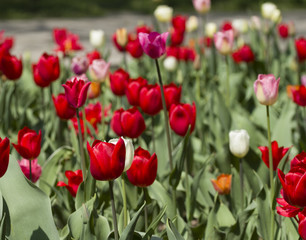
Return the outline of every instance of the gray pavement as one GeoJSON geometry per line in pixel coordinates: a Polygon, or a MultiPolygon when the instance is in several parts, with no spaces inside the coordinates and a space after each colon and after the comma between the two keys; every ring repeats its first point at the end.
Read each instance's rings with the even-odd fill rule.
{"type": "MultiPolygon", "coordinates": [[[[139,22],[143,22],[152,25],[153,21],[153,16],[147,15],[143,15],[126,12],[112,14],[99,18],[57,19],[59,18],[51,19],[16,20],[2,20],[0,26],[0,30],[2,29],[6,31],[6,36],[13,36],[15,39],[15,45],[13,51],[14,54],[20,55],[26,52],[30,52],[33,61],[37,61],[38,57],[45,51],[50,52],[55,48],[52,35],[52,31],[54,27],[66,28],[70,31],[79,35],[82,44],[87,51],[92,49],[89,42],[89,31],[92,29],[101,29],[105,31],[107,40],[106,47],[111,47],[110,63],[117,64],[121,61],[121,54],[114,49],[110,39],[117,28],[125,27],[129,30],[133,30],[139,22]]],[[[306,36],[306,9],[302,10],[287,12],[283,12],[283,21],[287,22],[291,20],[295,23],[297,34],[306,36]]],[[[254,14],[250,13],[219,13],[211,12],[208,17],[208,21],[212,21],[219,24],[225,20],[231,20],[237,18],[243,18],[247,19],[254,14]]]]}

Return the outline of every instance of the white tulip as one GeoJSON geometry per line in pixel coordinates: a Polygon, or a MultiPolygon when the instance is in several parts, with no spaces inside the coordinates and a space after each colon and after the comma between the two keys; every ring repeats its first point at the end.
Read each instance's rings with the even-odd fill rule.
{"type": "Polygon", "coordinates": [[[279,9],[275,9],[272,13],[271,17],[271,21],[273,21],[275,23],[280,23],[282,19],[281,12],[279,9]]]}
{"type": "Polygon", "coordinates": [[[96,48],[102,47],[104,45],[105,39],[105,34],[103,30],[91,30],[90,33],[89,37],[91,45],[96,48]]]}
{"type": "MultiPolygon", "coordinates": [[[[127,139],[123,139],[125,138],[121,137],[124,141],[126,150],[125,163],[124,172],[126,172],[131,166],[133,161],[134,155],[134,147],[132,141],[133,140],[127,139]]],[[[109,142],[110,143],[115,144],[120,140],[118,139],[111,139],[109,142]]]]}
{"type": "Polygon", "coordinates": [[[160,22],[170,22],[172,18],[173,12],[173,8],[170,7],[166,5],[160,5],[155,9],[154,14],[155,18],[160,22]]]}
{"type": "Polygon", "coordinates": [[[261,6],[261,11],[263,18],[268,19],[270,19],[272,14],[275,9],[277,9],[276,5],[275,4],[270,2],[265,2],[267,3],[263,3],[261,6]]]}
{"type": "Polygon", "coordinates": [[[236,19],[232,21],[232,26],[233,24],[234,29],[240,33],[246,33],[248,30],[248,22],[244,19],[236,19]]]}
{"type": "Polygon", "coordinates": [[[211,22],[210,22],[206,24],[205,28],[205,32],[208,37],[212,38],[217,31],[217,25],[215,23],[211,22]]]}
{"type": "Polygon", "coordinates": [[[190,16],[187,21],[186,24],[186,28],[188,32],[192,32],[198,29],[199,24],[198,22],[198,18],[195,16],[190,16]]]}
{"type": "Polygon", "coordinates": [[[166,58],[163,63],[166,70],[170,71],[168,72],[172,72],[175,71],[177,69],[177,65],[178,63],[176,58],[172,56],[170,56],[166,58]]]}
{"type": "Polygon", "coordinates": [[[248,153],[249,149],[249,140],[250,138],[247,131],[243,129],[242,130],[238,130],[230,131],[229,136],[229,146],[231,153],[235,156],[239,158],[243,158],[248,153]]]}

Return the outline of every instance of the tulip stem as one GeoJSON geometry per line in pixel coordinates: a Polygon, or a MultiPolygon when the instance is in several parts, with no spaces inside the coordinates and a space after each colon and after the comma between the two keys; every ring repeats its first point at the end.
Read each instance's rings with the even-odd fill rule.
{"type": "Polygon", "coordinates": [[[127,55],[125,51],[123,54],[123,59],[125,70],[128,71],[127,57],[127,55]]]}
{"type": "Polygon", "coordinates": [[[44,98],[44,88],[41,88],[41,101],[43,116],[42,121],[45,122],[45,112],[44,101],[45,103],[44,98]]]}
{"type": "Polygon", "coordinates": [[[113,181],[111,181],[113,180],[109,181],[109,186],[111,201],[112,209],[112,213],[114,229],[115,240],[119,240],[118,226],[117,223],[116,211],[115,207],[113,191],[113,181]]]}
{"type": "MultiPolygon", "coordinates": [[[[144,216],[145,228],[145,232],[147,231],[148,225],[148,218],[147,203],[144,208],[144,216]]],[[[144,200],[145,204],[147,201],[146,202],[147,198],[147,193],[148,195],[147,190],[145,187],[143,188],[144,200]]]]}
{"type": "Polygon", "coordinates": [[[87,128],[86,124],[87,122],[85,113],[85,109],[83,108],[82,112],[82,116],[84,128],[84,137],[85,143],[87,140],[87,128]]]}
{"type": "Polygon", "coordinates": [[[239,161],[240,165],[239,163],[240,168],[239,171],[240,177],[240,181],[241,197],[241,201],[242,211],[244,208],[244,186],[243,171],[242,158],[240,158],[239,161]]]}
{"type": "Polygon", "coordinates": [[[155,140],[154,127],[154,116],[151,117],[152,123],[152,136],[153,148],[153,152],[156,152],[156,144],[155,140]]]}
{"type": "Polygon", "coordinates": [[[33,161],[29,160],[29,176],[31,182],[32,180],[32,162],[33,161]]]}
{"type": "Polygon", "coordinates": [[[226,93],[227,98],[226,100],[227,106],[230,106],[230,87],[229,74],[230,76],[229,69],[229,60],[227,56],[225,56],[226,68],[226,81],[227,95],[226,93]]]}
{"type": "Polygon", "coordinates": [[[127,225],[127,202],[126,198],[125,183],[123,176],[121,176],[122,184],[122,191],[123,205],[123,209],[124,219],[123,223],[124,225],[124,229],[127,225]]]}
{"type": "Polygon", "coordinates": [[[17,91],[17,81],[16,80],[14,84],[14,88],[15,102],[15,106],[17,120],[19,118],[18,107],[18,99],[19,97],[17,91]]]}
{"type": "Polygon", "coordinates": [[[275,215],[273,207],[274,199],[274,191],[273,172],[273,163],[272,148],[271,137],[270,118],[269,109],[269,105],[266,106],[267,122],[268,137],[269,155],[269,165],[270,181],[271,191],[270,189],[271,207],[271,232],[270,239],[273,240],[274,238],[274,215],[275,215]]]}

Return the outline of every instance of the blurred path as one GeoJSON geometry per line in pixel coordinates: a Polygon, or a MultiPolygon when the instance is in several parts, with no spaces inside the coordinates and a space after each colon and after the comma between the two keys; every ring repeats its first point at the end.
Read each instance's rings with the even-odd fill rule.
{"type": "MultiPolygon", "coordinates": [[[[54,47],[52,35],[52,29],[56,27],[64,27],[80,36],[80,40],[87,51],[92,49],[89,43],[89,31],[92,29],[101,29],[105,31],[107,40],[106,46],[112,48],[110,60],[112,64],[118,64],[121,60],[121,55],[114,49],[110,40],[112,35],[117,28],[124,27],[131,31],[140,22],[144,22],[152,26],[153,16],[128,13],[114,14],[99,18],[71,19],[46,19],[24,20],[2,20],[0,30],[2,29],[6,32],[5,36],[13,36],[15,39],[15,46],[12,53],[19,55],[27,51],[32,53],[32,61],[36,61],[44,51],[51,52],[54,47]]],[[[296,30],[299,35],[304,34],[306,37],[306,10],[302,11],[284,12],[282,20],[286,22],[290,20],[294,21],[296,28],[296,30]]],[[[244,18],[248,19],[253,14],[243,13],[219,13],[211,12],[208,17],[208,21],[212,21],[219,24],[225,20],[231,20],[235,18],[244,18]]]]}

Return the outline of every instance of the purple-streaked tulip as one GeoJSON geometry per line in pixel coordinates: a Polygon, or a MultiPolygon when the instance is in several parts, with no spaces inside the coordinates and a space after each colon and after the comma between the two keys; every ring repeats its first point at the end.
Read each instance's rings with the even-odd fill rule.
{"type": "Polygon", "coordinates": [[[77,75],[79,75],[83,74],[87,71],[89,64],[89,62],[86,56],[77,56],[72,59],[71,68],[73,72],[77,75]]]}
{"type": "Polygon", "coordinates": [[[276,79],[274,75],[272,74],[263,75],[265,74],[259,74],[257,79],[254,83],[254,90],[257,98],[260,103],[264,105],[272,105],[276,102],[278,95],[278,90],[280,78],[276,79]]]}
{"type": "Polygon", "coordinates": [[[162,56],[166,51],[166,41],[169,33],[167,32],[160,34],[157,32],[152,32],[150,33],[139,33],[138,36],[140,43],[145,53],[149,56],[154,59],[156,59],[162,56]]]}
{"type": "Polygon", "coordinates": [[[214,43],[216,48],[221,54],[226,55],[231,53],[233,47],[234,37],[234,31],[232,30],[226,30],[228,31],[220,32],[222,31],[217,32],[214,36],[214,43]]]}
{"type": "Polygon", "coordinates": [[[99,82],[101,82],[105,80],[109,72],[110,64],[101,59],[97,59],[92,62],[92,63],[89,67],[89,72],[92,79],[93,80],[99,82]]]}

